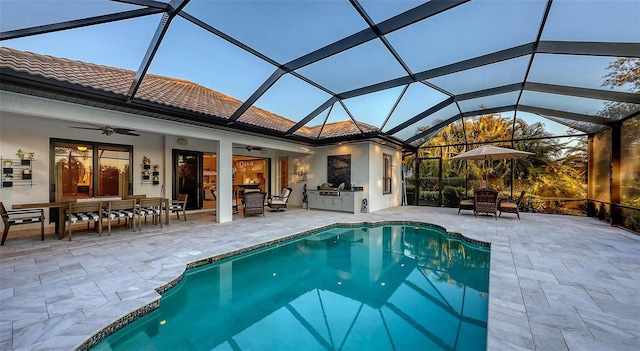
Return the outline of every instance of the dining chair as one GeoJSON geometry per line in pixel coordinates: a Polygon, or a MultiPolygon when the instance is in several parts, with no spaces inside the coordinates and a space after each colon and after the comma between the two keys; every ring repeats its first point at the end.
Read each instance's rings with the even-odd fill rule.
{"type": "Polygon", "coordinates": [[[133,195],[124,195],[123,199],[127,200],[130,199],[134,199],[136,200],[136,204],[141,198],[146,198],[146,194],[135,194],[133,195]]]}
{"type": "Polygon", "coordinates": [[[109,201],[107,207],[103,211],[103,216],[107,219],[108,225],[108,235],[111,235],[112,229],[112,221],[117,219],[119,224],[121,219],[124,219],[126,224],[135,232],[135,220],[136,204],[136,200],[132,198],[133,199],[121,200],[113,200],[109,201]]]}
{"type": "Polygon", "coordinates": [[[102,201],[88,201],[86,202],[71,202],[67,211],[66,217],[69,224],[68,233],[70,242],[72,239],[72,225],[77,223],[86,222],[89,229],[91,221],[94,225],[100,236],[102,236],[102,201]]]}
{"type": "Polygon", "coordinates": [[[183,214],[184,221],[187,221],[186,212],[186,206],[188,195],[189,194],[178,194],[178,196],[176,200],[171,200],[171,201],[169,205],[170,211],[176,213],[178,220],[180,219],[180,212],[184,213],[183,214]]]}
{"type": "Polygon", "coordinates": [[[142,219],[143,215],[146,223],[147,216],[151,216],[153,224],[160,223],[160,227],[162,228],[162,212],[163,207],[164,199],[159,197],[153,198],[142,198],[138,199],[138,205],[136,208],[136,213],[138,217],[138,227],[141,231],[142,219]]]}

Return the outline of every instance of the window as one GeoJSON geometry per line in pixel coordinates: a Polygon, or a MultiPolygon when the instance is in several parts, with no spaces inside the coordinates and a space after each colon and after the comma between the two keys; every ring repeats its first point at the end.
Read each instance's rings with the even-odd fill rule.
{"type": "Polygon", "coordinates": [[[129,193],[131,174],[131,162],[132,147],[123,145],[115,145],[78,141],[52,140],[53,167],[51,171],[53,181],[52,196],[55,201],[67,201],[82,198],[100,196],[123,196],[129,193]]]}
{"type": "Polygon", "coordinates": [[[383,194],[391,194],[392,190],[392,159],[391,155],[385,154],[383,154],[383,194]]]}

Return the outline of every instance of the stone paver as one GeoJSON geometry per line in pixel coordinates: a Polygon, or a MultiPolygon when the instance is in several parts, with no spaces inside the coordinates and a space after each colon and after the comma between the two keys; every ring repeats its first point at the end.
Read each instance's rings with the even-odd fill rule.
{"type": "Polygon", "coordinates": [[[141,232],[132,233],[127,229],[115,230],[112,236],[97,237],[95,233],[79,232],[72,242],[57,239],[53,234],[47,234],[44,242],[37,240],[37,235],[10,235],[5,245],[0,248],[0,350],[73,350],[95,332],[128,312],[157,299],[154,289],[181,275],[187,263],[247,246],[337,222],[373,222],[385,220],[413,220],[436,224],[474,239],[492,242],[487,350],[640,350],[640,236],[591,218],[522,213],[520,222],[515,216],[506,216],[497,220],[485,216],[475,217],[466,210],[457,216],[457,209],[407,206],[358,215],[320,211],[308,211],[296,208],[221,224],[215,222],[210,212],[190,213],[188,222],[175,221],[161,229],[147,223],[141,232]]]}

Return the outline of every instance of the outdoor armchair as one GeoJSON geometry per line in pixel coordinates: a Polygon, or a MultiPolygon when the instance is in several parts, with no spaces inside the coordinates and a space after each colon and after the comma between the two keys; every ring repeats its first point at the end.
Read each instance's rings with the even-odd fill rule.
{"type": "Polygon", "coordinates": [[[4,223],[4,228],[3,235],[1,241],[0,246],[4,245],[10,226],[14,225],[25,224],[40,222],[41,224],[41,240],[44,240],[44,209],[32,209],[10,210],[6,210],[1,201],[0,203],[0,214],[4,223]]]}
{"type": "Polygon", "coordinates": [[[258,191],[259,192],[251,192],[243,194],[243,202],[242,200],[244,211],[244,218],[248,215],[257,214],[262,214],[264,217],[264,202],[266,193],[258,191]]]}
{"type": "Polygon", "coordinates": [[[283,189],[280,196],[274,195],[269,196],[267,202],[267,206],[269,206],[272,211],[284,211],[287,205],[288,199],[293,189],[289,187],[284,189],[283,189]]]}
{"type": "Polygon", "coordinates": [[[475,191],[475,200],[474,213],[475,217],[479,213],[493,214],[497,221],[497,217],[498,203],[497,204],[498,197],[498,193],[496,190],[486,189],[480,189],[475,191]]]}
{"type": "Polygon", "coordinates": [[[515,200],[502,200],[499,205],[499,212],[500,212],[499,216],[501,216],[502,212],[510,213],[514,213],[517,215],[518,219],[520,219],[519,214],[519,207],[522,200],[525,194],[526,190],[522,190],[519,197],[514,201],[515,200]]]}
{"type": "Polygon", "coordinates": [[[459,214],[461,210],[472,210],[472,212],[475,208],[475,202],[473,198],[461,197],[458,192],[454,187],[454,191],[459,203],[459,207],[458,214],[459,214]]]}

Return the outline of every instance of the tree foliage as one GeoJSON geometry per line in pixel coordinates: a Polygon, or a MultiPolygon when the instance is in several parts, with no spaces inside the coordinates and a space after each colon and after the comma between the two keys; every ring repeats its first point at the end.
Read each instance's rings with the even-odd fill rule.
{"type": "MultiPolygon", "coordinates": [[[[514,179],[514,193],[526,188],[531,195],[560,197],[586,197],[586,138],[576,141],[569,138],[563,142],[551,135],[541,122],[530,124],[521,119],[504,118],[499,114],[488,114],[457,121],[448,125],[422,146],[416,156],[405,157],[405,166],[413,172],[415,158],[442,157],[442,179],[468,177],[472,180],[481,180],[486,175],[492,188],[505,191],[510,190],[512,175],[514,179]],[[483,166],[482,161],[450,161],[451,157],[466,151],[465,145],[470,145],[469,150],[477,147],[484,144],[513,148],[535,154],[518,160],[497,160],[483,166]]],[[[418,177],[438,177],[438,162],[421,163],[418,177]]]]}

